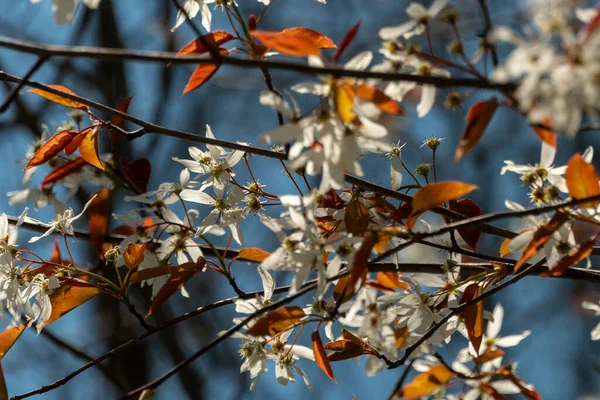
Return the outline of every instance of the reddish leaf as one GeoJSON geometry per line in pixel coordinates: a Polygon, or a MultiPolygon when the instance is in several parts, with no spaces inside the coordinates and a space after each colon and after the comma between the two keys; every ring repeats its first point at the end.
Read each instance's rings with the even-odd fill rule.
{"type": "Polygon", "coordinates": [[[291,306],[287,307],[282,307],[260,318],[246,333],[253,336],[271,336],[284,331],[293,326],[303,318],[305,317],[304,311],[299,306],[291,306]]]}
{"type": "Polygon", "coordinates": [[[180,265],[176,271],[172,272],[167,282],[163,285],[154,298],[152,303],[146,316],[147,317],[153,313],[156,309],[170,298],[174,294],[193,276],[204,268],[206,261],[202,258],[200,262],[188,262],[180,265]]]}
{"type": "Polygon", "coordinates": [[[503,356],[504,355],[504,351],[498,348],[496,349],[489,349],[479,356],[474,358],[473,360],[476,364],[480,365],[496,359],[503,356]]]}
{"type": "Polygon", "coordinates": [[[242,248],[238,254],[237,259],[242,259],[256,262],[260,263],[264,261],[268,257],[272,254],[259,248],[242,248]]]}
{"type": "Polygon", "coordinates": [[[102,247],[105,237],[108,231],[108,227],[110,214],[110,204],[109,199],[110,193],[110,189],[103,189],[95,193],[96,197],[92,201],[88,209],[89,221],[90,240],[94,247],[97,253],[101,256],[104,254],[102,247]]]}
{"type": "Polygon", "coordinates": [[[480,383],[479,386],[479,390],[482,391],[488,395],[492,397],[493,400],[506,400],[506,397],[498,392],[494,387],[489,384],[485,383],[480,383]]]}
{"type": "Polygon", "coordinates": [[[219,66],[211,64],[199,64],[190,77],[184,89],[182,94],[185,94],[200,87],[210,79],[218,70],[219,66]]]}
{"type": "Polygon", "coordinates": [[[148,159],[144,158],[139,159],[130,164],[126,158],[121,158],[121,163],[123,171],[129,180],[135,187],[136,191],[143,193],[147,192],[147,186],[150,178],[151,172],[151,165],[148,159]]]}
{"type": "Polygon", "coordinates": [[[470,110],[466,118],[467,125],[457,146],[455,154],[455,162],[461,161],[465,154],[473,148],[483,134],[498,107],[497,99],[495,97],[488,100],[476,103],[470,110]]]}
{"type": "Polygon", "coordinates": [[[352,42],[356,36],[359,30],[362,19],[359,19],[346,33],[343,38],[341,43],[333,57],[333,63],[337,63],[342,54],[348,47],[352,42]]]}
{"type": "Polygon", "coordinates": [[[155,267],[142,269],[135,272],[130,276],[129,282],[133,284],[135,283],[139,283],[143,281],[155,278],[161,276],[169,275],[178,271],[178,267],[173,266],[169,265],[164,265],[155,267]]]}
{"type": "MultiPolygon", "coordinates": [[[[556,134],[552,130],[547,128],[533,125],[534,132],[538,137],[541,140],[556,149],[557,147],[557,141],[556,134]]],[[[543,123],[546,126],[550,127],[551,125],[550,120],[544,120],[543,123]]]]}
{"type": "Polygon", "coordinates": [[[66,155],[68,156],[74,153],[77,149],[83,140],[87,135],[90,131],[91,131],[96,127],[93,125],[88,127],[87,127],[78,132],[76,136],[72,139],[64,149],[66,155]]]}
{"type": "Polygon", "coordinates": [[[342,303],[352,297],[355,292],[355,287],[359,280],[365,281],[368,270],[368,259],[374,246],[378,240],[377,234],[372,233],[368,233],[363,241],[362,245],[356,253],[352,264],[350,268],[350,275],[339,280],[334,289],[334,297],[338,303],[342,303]]]}
{"type": "Polygon", "coordinates": [[[548,271],[539,275],[544,276],[554,276],[554,277],[562,275],[569,267],[576,264],[591,255],[595,244],[598,238],[599,234],[596,234],[590,238],[590,239],[579,246],[573,249],[558,262],[558,264],[548,271]]]}
{"type": "Polygon", "coordinates": [[[198,38],[189,43],[180,50],[176,55],[179,56],[189,54],[202,54],[208,52],[212,49],[216,50],[222,45],[230,41],[235,38],[229,33],[224,31],[213,31],[213,32],[202,36],[201,38],[198,38]]]}
{"type": "Polygon", "coordinates": [[[0,361],[2,359],[22,334],[27,324],[21,324],[15,327],[7,327],[0,335],[0,361]]]}
{"type": "Polygon", "coordinates": [[[8,400],[9,396],[3,369],[2,365],[0,360],[0,399],[4,400],[8,400]]]}
{"type": "Polygon", "coordinates": [[[66,162],[60,165],[52,171],[46,176],[42,182],[41,186],[43,188],[50,184],[65,178],[70,175],[78,171],[87,164],[85,160],[81,157],[71,160],[66,162]]]}
{"type": "MultiPolygon", "coordinates": [[[[569,161],[565,174],[566,183],[570,196],[574,199],[582,199],[600,195],[599,177],[593,165],[584,161],[580,154],[575,154],[569,161]]],[[[593,207],[600,202],[596,201],[594,202],[588,202],[581,205],[583,207],[589,208],[593,207]]]]}
{"type": "Polygon", "coordinates": [[[313,352],[315,357],[315,361],[319,368],[324,371],[329,378],[335,382],[336,382],[331,366],[324,348],[319,334],[317,330],[312,333],[311,337],[313,352]]]}
{"type": "MultiPolygon", "coordinates": [[[[468,198],[455,201],[450,201],[450,209],[459,213],[468,218],[475,217],[481,215],[481,209],[477,203],[473,200],[468,198]]],[[[476,251],[476,247],[482,232],[476,227],[466,227],[458,229],[458,233],[472,250],[476,251]]]]}
{"type": "MultiPolygon", "coordinates": [[[[479,301],[468,307],[464,312],[465,326],[467,330],[468,336],[477,354],[479,354],[479,350],[481,345],[483,334],[483,318],[484,312],[483,301],[479,301]]],[[[483,286],[477,283],[472,283],[466,287],[461,302],[462,304],[480,296],[483,290],[483,286]]]]}
{"type": "Polygon", "coordinates": [[[55,135],[39,148],[23,170],[24,171],[35,166],[38,166],[43,164],[57,155],[63,150],[78,133],[75,131],[61,131],[55,135]]]}
{"type": "Polygon", "coordinates": [[[500,370],[500,375],[511,381],[513,383],[520,389],[522,394],[527,398],[531,400],[542,400],[542,398],[537,392],[526,387],[523,381],[514,375],[513,368],[511,367],[502,367],[500,370]]]}
{"type": "Polygon", "coordinates": [[[444,385],[454,377],[454,375],[448,368],[443,365],[436,365],[427,371],[420,374],[409,383],[403,387],[400,393],[394,396],[394,398],[417,399],[432,393],[440,387],[444,385]]]}
{"type": "MultiPolygon", "coordinates": [[[[117,106],[116,109],[124,113],[127,113],[129,106],[133,96],[130,96],[117,106]]],[[[110,129],[110,133],[112,149],[116,148],[118,137],[120,133],[117,129],[110,129]]],[[[112,115],[111,118],[111,122],[113,125],[122,129],[124,128],[124,122],[123,118],[112,115]]]]}
{"type": "Polygon", "coordinates": [[[404,115],[404,112],[400,106],[396,101],[392,99],[383,92],[377,88],[373,86],[365,84],[362,84],[354,88],[357,97],[362,99],[373,103],[376,107],[385,112],[389,114],[396,115],[404,115]]]}
{"type": "Polygon", "coordinates": [[[361,236],[367,231],[369,225],[370,219],[369,211],[365,205],[359,200],[350,200],[347,205],[344,216],[344,222],[346,227],[346,231],[354,235],[361,236]]]}
{"type": "Polygon", "coordinates": [[[81,142],[78,147],[81,155],[90,165],[92,165],[101,170],[105,169],[103,164],[100,158],[99,149],[99,144],[98,133],[101,128],[97,126],[96,128],[87,133],[81,142]]]}
{"type": "Polygon", "coordinates": [[[537,254],[541,248],[552,236],[569,218],[568,214],[558,210],[548,223],[545,224],[538,227],[529,243],[526,246],[519,260],[515,265],[514,272],[517,272],[526,262],[537,254]]]}
{"type": "Polygon", "coordinates": [[[251,35],[255,38],[259,39],[265,46],[285,55],[302,57],[312,55],[318,56],[320,52],[320,45],[314,38],[303,35],[298,32],[284,33],[285,31],[280,32],[258,31],[252,31],[251,35]]]}
{"type": "Polygon", "coordinates": [[[319,49],[336,49],[337,47],[333,41],[329,38],[323,34],[317,31],[308,28],[300,27],[293,27],[291,28],[287,28],[280,32],[280,35],[284,36],[288,36],[302,38],[306,39],[311,42],[315,43],[319,49]]]}
{"type": "Polygon", "coordinates": [[[456,199],[468,193],[477,188],[478,186],[456,181],[449,181],[430,184],[423,187],[416,192],[412,202],[412,212],[407,221],[407,227],[411,230],[419,215],[428,210],[443,205],[445,202],[456,199]]]}
{"type": "MultiPolygon", "coordinates": [[[[79,109],[86,111],[88,110],[88,106],[82,103],[72,100],[66,98],[57,94],[51,93],[46,91],[42,89],[29,89],[28,92],[36,94],[49,100],[67,107],[79,109]]],[[[48,87],[72,95],[76,96],[78,95],[66,87],[59,85],[48,85],[48,87]]]]}
{"type": "Polygon", "coordinates": [[[101,292],[99,288],[92,286],[80,286],[64,285],[50,296],[50,301],[52,305],[52,312],[50,317],[43,326],[47,326],[75,308],[86,302],[101,292]]]}
{"type": "Polygon", "coordinates": [[[584,43],[588,41],[591,36],[596,32],[597,32],[598,28],[600,25],[600,9],[597,8],[596,13],[596,14],[586,25],[584,29],[584,33],[585,32],[583,41],[584,43]]]}
{"type": "Polygon", "coordinates": [[[129,243],[128,247],[125,250],[123,254],[124,261],[126,266],[131,270],[136,268],[143,262],[145,255],[146,244],[141,244],[129,243]]]}

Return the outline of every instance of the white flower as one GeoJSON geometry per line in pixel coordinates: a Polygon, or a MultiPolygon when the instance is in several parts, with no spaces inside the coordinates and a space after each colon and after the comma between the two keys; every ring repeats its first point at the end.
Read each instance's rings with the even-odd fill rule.
{"type": "Polygon", "coordinates": [[[0,216],[0,252],[9,251],[16,246],[17,238],[17,230],[25,221],[28,210],[27,206],[18,218],[17,222],[13,227],[9,224],[7,215],[3,212],[0,216]]]}
{"type": "Polygon", "coordinates": [[[72,224],[75,220],[79,219],[87,209],[96,196],[95,194],[84,206],[82,210],[79,214],[73,216],[74,212],[72,208],[68,208],[63,214],[58,214],[56,218],[52,222],[48,224],[35,220],[31,219],[31,221],[47,227],[49,228],[45,233],[40,236],[32,237],[29,241],[29,243],[33,243],[39,240],[44,237],[48,236],[57,231],[63,235],[69,235],[74,236],[74,230],[72,224]]]}
{"type": "Polygon", "coordinates": [[[405,11],[411,19],[408,21],[398,26],[382,28],[379,32],[380,37],[385,40],[392,40],[402,36],[407,39],[424,32],[427,26],[427,24],[439,14],[447,4],[447,0],[434,0],[430,7],[427,10],[421,3],[412,2],[405,11]]]}
{"type": "Polygon", "coordinates": [[[395,191],[399,190],[402,184],[402,169],[401,152],[402,148],[406,145],[406,143],[400,146],[400,141],[396,144],[392,144],[392,148],[387,154],[390,160],[390,188],[395,191]]]}
{"type": "MultiPolygon", "coordinates": [[[[52,5],[52,10],[54,14],[56,23],[59,25],[68,23],[73,19],[75,8],[80,2],[87,6],[89,8],[94,9],[98,7],[100,0],[53,0],[52,5]]],[[[31,0],[32,3],[38,3],[42,0],[31,0]]]]}
{"type": "Polygon", "coordinates": [[[215,0],[185,0],[177,14],[177,18],[176,23],[171,30],[173,33],[186,19],[186,14],[191,19],[197,16],[198,12],[201,12],[201,20],[202,25],[206,30],[210,32],[211,26],[212,14],[207,4],[215,3],[215,0]]]}
{"type": "MultiPolygon", "coordinates": [[[[596,316],[600,316],[600,304],[593,303],[591,302],[585,301],[582,303],[582,307],[595,313],[596,316]]],[[[600,340],[600,323],[592,330],[591,335],[591,339],[595,341],[596,341],[600,340]]]]}
{"type": "Polygon", "coordinates": [[[42,274],[37,274],[32,280],[22,294],[25,305],[26,312],[26,316],[30,319],[29,326],[34,322],[37,321],[36,326],[38,335],[52,314],[52,305],[50,301],[50,294],[60,287],[57,276],[53,275],[47,278],[42,274]],[[33,305],[29,304],[29,299],[34,299],[33,305]]]}

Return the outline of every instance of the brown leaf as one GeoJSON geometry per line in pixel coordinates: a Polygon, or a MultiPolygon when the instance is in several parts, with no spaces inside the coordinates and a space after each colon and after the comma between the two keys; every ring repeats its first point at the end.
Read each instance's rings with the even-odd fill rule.
{"type": "Polygon", "coordinates": [[[421,188],[416,192],[412,202],[412,211],[407,221],[407,227],[411,230],[419,215],[430,209],[442,206],[445,202],[456,199],[478,188],[477,186],[457,181],[446,181],[427,185],[421,188]]]}
{"type": "Polygon", "coordinates": [[[331,366],[324,348],[318,331],[316,330],[312,332],[311,338],[313,351],[315,358],[316,363],[323,372],[332,380],[336,382],[331,366]]]}
{"type": "Polygon", "coordinates": [[[477,143],[483,134],[498,107],[497,99],[494,97],[485,101],[481,101],[472,106],[466,118],[467,125],[457,146],[455,154],[455,162],[460,161],[477,143]]]}
{"type": "MultiPolygon", "coordinates": [[[[350,270],[350,274],[342,289],[341,286],[338,291],[344,293],[344,301],[348,295],[352,296],[355,292],[356,285],[360,280],[365,281],[368,270],[368,259],[374,246],[378,240],[377,234],[373,233],[368,233],[363,241],[354,258],[350,270]]],[[[335,301],[340,301],[337,296],[335,301]]],[[[344,280],[342,277],[338,283],[344,280]]]]}
{"type": "MultiPolygon", "coordinates": [[[[66,98],[62,96],[52,93],[46,91],[42,89],[31,89],[27,91],[29,92],[38,95],[47,99],[51,101],[62,105],[67,107],[79,109],[86,111],[88,110],[88,106],[82,103],[72,100],[66,98]]],[[[59,85],[46,85],[51,88],[68,94],[77,96],[78,95],[66,87],[59,85]]]]}
{"type": "Polygon", "coordinates": [[[595,244],[598,238],[599,234],[596,234],[590,238],[590,239],[579,246],[573,249],[558,262],[558,264],[548,271],[539,275],[542,276],[552,276],[554,277],[562,275],[569,267],[576,264],[591,255],[595,244]]]}
{"type": "Polygon", "coordinates": [[[110,193],[110,189],[103,189],[95,193],[96,197],[92,201],[88,209],[89,221],[90,240],[98,254],[102,256],[104,253],[102,246],[105,237],[108,231],[109,218],[110,214],[110,203],[109,199],[110,193]]]}
{"type": "Polygon", "coordinates": [[[141,244],[129,243],[128,247],[125,250],[123,254],[124,261],[126,266],[131,270],[136,268],[143,262],[145,255],[146,244],[141,244]]]}
{"type": "Polygon", "coordinates": [[[344,222],[348,233],[358,236],[362,236],[368,228],[370,220],[369,210],[363,203],[358,200],[350,200],[347,205],[344,216],[344,222]]]}
{"type": "Polygon", "coordinates": [[[376,87],[365,84],[361,84],[354,88],[355,95],[362,99],[373,103],[379,109],[389,114],[396,115],[404,115],[404,111],[398,103],[376,87]]]}
{"type": "Polygon", "coordinates": [[[2,365],[0,360],[0,400],[8,400],[9,396],[3,369],[2,365]]]}
{"type": "MultiPolygon", "coordinates": [[[[473,200],[468,198],[455,201],[451,201],[449,205],[450,209],[463,215],[468,218],[475,217],[481,215],[481,207],[473,200]]],[[[476,247],[482,232],[476,227],[465,227],[458,229],[458,233],[472,250],[476,252],[476,247]]]]}
{"type": "Polygon", "coordinates": [[[303,318],[305,317],[304,311],[299,306],[290,306],[288,307],[282,307],[269,313],[257,320],[255,324],[246,333],[253,336],[271,336],[286,330],[293,326],[303,318]]]}
{"type": "Polygon", "coordinates": [[[2,359],[22,334],[27,324],[21,324],[15,327],[7,327],[0,335],[0,361],[2,359]]]}
{"type": "Polygon", "coordinates": [[[436,365],[427,371],[418,375],[409,383],[403,387],[400,393],[394,396],[394,398],[417,399],[432,393],[440,387],[444,385],[454,377],[454,375],[448,368],[443,365],[436,365]]]}
{"type": "Polygon", "coordinates": [[[44,327],[49,325],[70,311],[91,299],[101,292],[96,286],[78,286],[64,285],[50,296],[50,301],[52,305],[52,312],[50,317],[44,325],[44,327]]]}
{"type": "Polygon", "coordinates": [[[50,184],[60,180],[78,171],[88,163],[81,157],[73,160],[70,160],[60,165],[48,174],[43,180],[41,186],[45,187],[50,184]]]}
{"type": "Polygon", "coordinates": [[[124,172],[128,179],[134,185],[136,190],[142,193],[147,192],[147,186],[150,178],[151,172],[151,165],[148,159],[142,158],[136,160],[130,164],[126,158],[121,158],[121,164],[124,172]]]}
{"type": "Polygon", "coordinates": [[[55,135],[39,148],[23,170],[24,171],[35,166],[38,166],[43,164],[57,155],[63,150],[78,133],[75,131],[61,131],[55,135]]]}
{"type": "Polygon", "coordinates": [[[157,308],[165,302],[183,286],[190,278],[203,269],[206,262],[203,259],[202,262],[188,262],[180,265],[176,271],[172,272],[167,282],[163,285],[154,298],[146,316],[147,317],[153,313],[157,308]]]}
{"type": "Polygon", "coordinates": [[[161,276],[168,275],[178,271],[178,267],[173,266],[169,265],[164,265],[155,267],[142,269],[135,272],[130,276],[129,282],[133,284],[142,282],[143,281],[161,276]]]}
{"type": "Polygon", "coordinates": [[[264,261],[268,257],[272,254],[259,248],[242,248],[238,254],[237,259],[242,259],[256,262],[260,263],[264,261]]]}
{"type": "MultiPolygon", "coordinates": [[[[479,354],[479,350],[481,345],[483,334],[483,318],[484,312],[483,301],[479,301],[468,307],[464,312],[465,326],[467,330],[468,336],[477,354],[479,354]]],[[[480,296],[483,291],[483,286],[477,283],[472,283],[466,287],[461,302],[462,304],[480,296]]]]}
{"type": "MultiPolygon", "coordinates": [[[[573,199],[581,199],[600,195],[599,177],[593,165],[584,161],[580,154],[575,154],[569,161],[565,174],[566,183],[569,194],[573,199]]],[[[581,204],[582,207],[589,208],[593,207],[599,203],[598,201],[581,204]]]]}
{"type": "Polygon", "coordinates": [[[557,211],[550,221],[545,224],[538,227],[529,243],[526,246],[519,260],[515,265],[514,272],[516,272],[529,260],[536,255],[539,251],[559,228],[569,219],[569,215],[561,211],[557,211]]]}

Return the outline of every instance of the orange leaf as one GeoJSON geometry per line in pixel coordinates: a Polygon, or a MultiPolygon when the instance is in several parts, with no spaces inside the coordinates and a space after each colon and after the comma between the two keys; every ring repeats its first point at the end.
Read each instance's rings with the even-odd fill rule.
{"type": "Polygon", "coordinates": [[[397,272],[377,272],[377,281],[382,285],[392,290],[396,289],[409,290],[408,283],[399,281],[398,274],[397,272]]]}
{"type": "Polygon", "coordinates": [[[137,271],[132,274],[129,280],[130,283],[138,283],[146,280],[155,278],[161,276],[168,275],[178,271],[178,267],[168,265],[164,265],[151,268],[142,269],[137,271]]]}
{"type": "Polygon", "coordinates": [[[39,148],[23,170],[24,171],[33,167],[41,165],[54,157],[62,151],[79,132],[74,131],[61,131],[51,138],[39,148]]]}
{"type": "MultiPolygon", "coordinates": [[[[482,301],[479,301],[468,307],[464,312],[465,326],[467,330],[468,336],[477,354],[479,354],[479,350],[481,345],[483,333],[483,323],[484,309],[482,301]]],[[[478,297],[483,292],[483,286],[477,283],[473,283],[466,287],[460,303],[464,303],[478,297]]]]}
{"type": "Polygon", "coordinates": [[[413,227],[417,217],[425,211],[443,205],[445,202],[456,199],[467,194],[478,187],[477,186],[457,181],[446,181],[427,185],[418,190],[415,195],[412,202],[412,211],[407,221],[407,226],[410,230],[413,227]]]}
{"type": "Polygon", "coordinates": [[[88,163],[102,170],[106,169],[100,159],[98,141],[98,133],[101,128],[97,127],[88,133],[87,133],[81,142],[78,147],[81,155],[88,163]]]}
{"type": "Polygon", "coordinates": [[[215,74],[219,67],[217,65],[207,64],[202,64],[197,66],[197,67],[190,77],[184,89],[182,94],[185,94],[202,86],[206,82],[215,74]]]}
{"type": "MultiPolygon", "coordinates": [[[[538,137],[541,140],[556,149],[557,147],[557,141],[556,134],[552,130],[547,128],[533,125],[532,127],[535,133],[538,137]]],[[[548,119],[543,121],[543,125],[550,127],[552,122],[548,119]]]]}
{"type": "Polygon", "coordinates": [[[335,103],[338,114],[343,121],[349,123],[354,121],[357,117],[353,109],[354,100],[355,94],[350,86],[346,85],[336,86],[335,95],[335,103]]]}
{"type": "MultiPolygon", "coordinates": [[[[566,182],[569,194],[574,199],[580,199],[600,195],[599,178],[593,165],[584,161],[580,154],[575,154],[569,161],[565,174],[566,182]]],[[[587,208],[594,207],[599,201],[583,203],[581,206],[587,208]]]]}
{"type": "Polygon", "coordinates": [[[50,184],[60,180],[76,172],[88,163],[81,157],[78,158],[73,160],[70,160],[60,165],[52,171],[46,176],[42,182],[41,186],[44,187],[50,184]]]}
{"type": "Polygon", "coordinates": [[[420,374],[412,381],[406,385],[404,387],[398,395],[394,396],[395,398],[416,399],[432,393],[440,387],[444,385],[454,377],[454,375],[448,368],[443,365],[436,365],[427,371],[420,374]]]}
{"type": "Polygon", "coordinates": [[[176,55],[179,56],[189,54],[202,54],[208,52],[211,48],[216,50],[222,45],[230,41],[235,38],[231,34],[225,31],[213,31],[213,32],[202,36],[201,38],[198,38],[189,43],[180,50],[176,55]]]}
{"type": "Polygon", "coordinates": [[[15,327],[9,327],[4,330],[0,335],[0,361],[3,358],[13,345],[18,339],[23,332],[26,326],[25,324],[21,324],[15,327]]]}
{"type": "Polygon", "coordinates": [[[501,257],[505,257],[507,255],[511,253],[509,246],[512,240],[513,239],[507,238],[502,243],[499,251],[501,256],[501,257]]]}
{"type": "Polygon", "coordinates": [[[74,153],[77,149],[83,140],[91,130],[92,130],[96,127],[93,125],[90,126],[85,128],[79,131],[76,136],[72,139],[64,149],[66,155],[68,156],[74,153]]]}
{"type": "Polygon", "coordinates": [[[541,248],[552,236],[569,218],[568,214],[558,210],[548,223],[545,224],[538,227],[529,243],[526,246],[519,260],[515,265],[514,272],[517,272],[526,262],[537,254],[541,248]]]}
{"type": "Polygon", "coordinates": [[[103,255],[102,245],[108,229],[110,210],[110,203],[109,201],[110,189],[103,189],[95,193],[96,197],[92,201],[88,209],[89,221],[90,240],[99,255],[103,255]]]}
{"type": "Polygon", "coordinates": [[[483,353],[483,354],[479,356],[474,358],[473,360],[476,364],[480,365],[498,358],[503,356],[504,355],[504,351],[500,349],[488,349],[488,350],[483,353]]]}
{"type": "Polygon", "coordinates": [[[153,313],[157,308],[165,302],[193,276],[204,268],[206,261],[200,257],[199,262],[188,262],[180,265],[176,271],[172,272],[167,282],[163,285],[154,298],[152,303],[146,316],[147,317],[153,313]]]}
{"type": "Polygon", "coordinates": [[[242,248],[238,254],[237,259],[243,259],[259,263],[263,262],[266,258],[270,256],[270,253],[259,248],[242,248]]]}
{"type": "Polygon", "coordinates": [[[257,31],[252,31],[251,35],[255,38],[259,39],[265,46],[285,55],[303,57],[313,55],[318,56],[320,52],[320,48],[319,44],[309,38],[294,32],[289,33],[281,32],[257,31]]]}
{"type": "Polygon", "coordinates": [[[370,220],[369,210],[367,208],[363,203],[358,200],[350,200],[347,205],[344,216],[344,222],[346,227],[346,231],[354,235],[361,236],[365,233],[368,228],[370,220]]]}
{"type": "MultiPolygon", "coordinates": [[[[475,217],[481,215],[481,207],[473,200],[468,198],[455,201],[451,201],[449,205],[450,209],[459,213],[468,218],[475,217]]],[[[481,231],[475,227],[467,227],[458,229],[459,234],[470,248],[476,251],[476,246],[481,235],[481,231]]]]}
{"type": "Polygon", "coordinates": [[[472,106],[466,117],[467,125],[457,146],[455,154],[455,162],[460,161],[466,153],[470,151],[480,139],[496,111],[498,107],[497,99],[494,97],[485,101],[481,101],[472,106]]]}
{"type": "Polygon", "coordinates": [[[395,343],[395,345],[396,349],[400,350],[404,345],[409,335],[408,328],[406,327],[401,327],[403,328],[398,328],[394,329],[395,343]]]}
{"type": "Polygon", "coordinates": [[[127,248],[123,254],[125,265],[131,270],[137,267],[143,262],[145,255],[144,253],[146,248],[146,244],[141,244],[129,243],[127,248]]]}
{"type": "MultiPolygon", "coordinates": [[[[31,89],[27,92],[33,93],[53,102],[60,104],[67,107],[79,109],[86,111],[88,110],[88,106],[82,103],[72,100],[66,98],[57,94],[51,93],[46,91],[42,89],[31,89]]],[[[77,96],[78,95],[66,87],[59,85],[47,85],[51,88],[71,95],[77,96]]]]}
{"type": "Polygon", "coordinates": [[[271,336],[283,331],[284,331],[293,326],[305,316],[304,311],[299,306],[291,306],[287,307],[282,307],[260,318],[246,333],[253,336],[271,336]]]}
{"type": "Polygon", "coordinates": [[[364,281],[368,271],[368,259],[374,246],[378,240],[378,236],[373,233],[368,233],[363,241],[361,246],[356,253],[350,268],[350,274],[344,288],[346,295],[349,293],[354,294],[356,284],[360,280],[364,281]]]}
{"type": "Polygon", "coordinates": [[[317,330],[312,333],[311,337],[313,352],[315,357],[315,361],[319,368],[324,371],[329,378],[335,382],[336,382],[331,366],[324,348],[319,334],[317,330]]]}
{"type": "Polygon", "coordinates": [[[573,249],[565,256],[560,260],[556,266],[548,271],[539,275],[542,276],[559,276],[563,274],[570,266],[574,265],[583,260],[591,254],[593,250],[595,244],[598,238],[599,234],[596,234],[587,241],[579,246],[573,249]]]}
{"type": "Polygon", "coordinates": [[[394,115],[404,115],[404,112],[400,106],[396,101],[392,99],[383,92],[377,88],[373,86],[365,84],[362,84],[354,88],[356,95],[357,96],[362,99],[373,103],[376,107],[385,112],[394,115]]]}
{"type": "Polygon", "coordinates": [[[52,305],[52,312],[50,317],[43,326],[47,326],[75,308],[86,302],[101,292],[99,288],[92,286],[76,286],[64,285],[57,291],[50,296],[50,301],[52,305]]]}
{"type": "Polygon", "coordinates": [[[308,28],[300,27],[291,27],[293,28],[288,28],[280,32],[281,35],[299,37],[304,38],[314,43],[321,49],[336,49],[337,47],[333,41],[329,38],[323,34],[317,31],[308,28]]]}

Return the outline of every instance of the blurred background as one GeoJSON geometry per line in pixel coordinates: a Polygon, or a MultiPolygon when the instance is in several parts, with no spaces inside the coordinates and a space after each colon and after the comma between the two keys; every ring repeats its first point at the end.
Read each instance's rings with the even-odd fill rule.
{"type": "MultiPolygon", "coordinates": [[[[32,79],[47,84],[62,84],[83,96],[113,106],[130,96],[134,96],[128,113],[155,123],[203,135],[209,123],[217,138],[255,143],[259,134],[277,126],[274,111],[259,104],[258,93],[266,88],[260,71],[223,67],[205,87],[186,95],[180,95],[194,67],[131,62],[116,63],[97,60],[56,58],[47,63],[32,79]]],[[[591,342],[589,333],[599,319],[581,312],[581,300],[598,301],[600,289],[581,282],[553,279],[527,278],[488,300],[486,310],[501,301],[506,311],[503,334],[517,334],[528,328],[534,333],[516,348],[508,350],[504,360],[518,362],[518,375],[536,387],[545,399],[600,398],[600,342],[591,342]]],[[[430,149],[418,147],[430,135],[446,138],[438,152],[438,180],[460,180],[480,185],[473,197],[485,212],[504,210],[505,198],[527,205],[526,190],[515,175],[499,175],[505,158],[523,164],[539,162],[540,142],[522,118],[505,108],[500,109],[482,140],[460,164],[453,164],[454,149],[464,126],[464,116],[473,102],[492,94],[461,89],[457,91],[470,97],[463,108],[453,112],[442,105],[448,90],[439,90],[435,109],[424,119],[417,118],[415,97],[403,104],[408,116],[383,120],[393,134],[392,142],[407,142],[402,158],[409,167],[431,159],[430,149]]],[[[80,6],[71,25],[55,26],[49,0],[34,5],[26,0],[0,0],[0,35],[50,44],[109,47],[145,50],[177,51],[196,36],[185,24],[172,34],[176,11],[171,1],[126,0],[118,1],[102,0],[97,11],[80,6]]],[[[261,378],[255,392],[248,392],[249,378],[239,373],[238,341],[231,340],[211,351],[161,386],[155,398],[210,399],[308,398],[347,399],[387,398],[402,370],[384,371],[376,377],[364,377],[364,359],[333,364],[338,383],[331,382],[313,363],[300,361],[316,391],[310,392],[301,381],[284,388],[276,382],[272,369],[261,378]]],[[[34,329],[28,330],[2,362],[11,396],[54,382],[86,362],[87,355],[95,358],[143,331],[124,307],[111,299],[99,296],[43,330],[48,333],[36,337],[34,329]],[[68,352],[59,342],[65,341],[83,353],[68,352]]],[[[212,340],[218,332],[232,326],[232,305],[180,323],[116,354],[97,368],[90,369],[67,384],[42,396],[46,399],[82,398],[91,399],[114,398],[155,378],[212,340]]],[[[276,0],[258,27],[267,31],[302,25],[320,31],[339,43],[345,32],[362,17],[361,31],[340,62],[363,50],[372,50],[380,62],[378,29],[405,21],[408,0],[329,0],[326,6],[311,0],[276,0]]],[[[0,115],[1,193],[21,189],[23,160],[27,147],[38,137],[45,122],[52,133],[67,117],[68,110],[23,91],[7,112],[0,115]]],[[[156,189],[161,182],[177,182],[181,167],[171,157],[187,158],[188,143],[150,134],[123,146],[122,151],[132,159],[147,157],[153,166],[149,190],[156,189]]],[[[154,325],[216,300],[235,295],[225,280],[211,272],[196,275],[186,286],[192,297],[174,296],[148,320],[154,325]]],[[[551,11],[559,1],[489,0],[493,24],[520,27],[536,13],[551,11]]],[[[473,53],[484,24],[476,0],[452,1],[461,13],[460,28],[469,55],[473,53]]],[[[261,182],[277,193],[296,192],[276,161],[253,157],[251,163],[261,182]]],[[[556,165],[564,165],[572,154],[600,144],[597,132],[590,131],[569,140],[560,137],[556,165]]],[[[247,245],[272,250],[277,244],[276,238],[252,217],[243,226],[247,245]]],[[[36,59],[32,56],[0,48],[0,69],[21,77],[36,59]]],[[[362,159],[367,179],[388,186],[389,163],[383,155],[362,159]]],[[[243,291],[261,289],[255,267],[237,262],[232,270],[243,291]]],[[[297,83],[315,78],[273,70],[275,87],[282,91],[297,83]]],[[[445,54],[451,33],[442,23],[434,26],[433,44],[437,54],[445,54]]],[[[75,258],[91,263],[96,255],[90,243],[77,239],[75,258]]],[[[77,212],[96,188],[90,184],[70,204],[77,212]]],[[[442,352],[450,361],[467,342],[458,337],[442,352]]],[[[485,237],[478,250],[496,255],[501,241],[485,237]]],[[[0,211],[17,217],[24,207],[8,205],[8,198],[0,195],[0,211]]],[[[133,295],[138,309],[147,311],[150,295],[147,288],[133,295]]],[[[262,5],[255,0],[240,0],[242,14],[259,13],[262,5]]],[[[213,14],[213,30],[230,29],[225,15],[217,9],[213,14]]],[[[118,200],[128,193],[118,192],[113,197],[112,212],[125,213],[131,205],[118,200]]],[[[27,248],[49,257],[51,239],[27,248]]],[[[296,95],[304,111],[315,105],[316,96],[296,95]]],[[[29,215],[42,220],[54,218],[50,206],[29,215]]],[[[46,166],[38,171],[30,187],[38,186],[48,170],[46,166]]],[[[24,245],[32,233],[21,228],[19,242],[24,245]]],[[[0,82],[0,97],[5,96],[10,86],[0,82]]],[[[277,284],[288,284],[289,277],[277,275],[277,284]]],[[[428,255],[412,251],[411,256],[424,260],[428,255]]],[[[571,6],[595,4],[573,1],[571,6]]],[[[308,304],[313,301],[308,295],[301,300],[308,304]]],[[[501,223],[518,231],[520,226],[501,223]]],[[[239,171],[240,181],[245,181],[244,171],[239,171]]],[[[510,48],[500,47],[501,57],[510,48]]],[[[59,199],[67,193],[58,191],[59,199]]]]}

